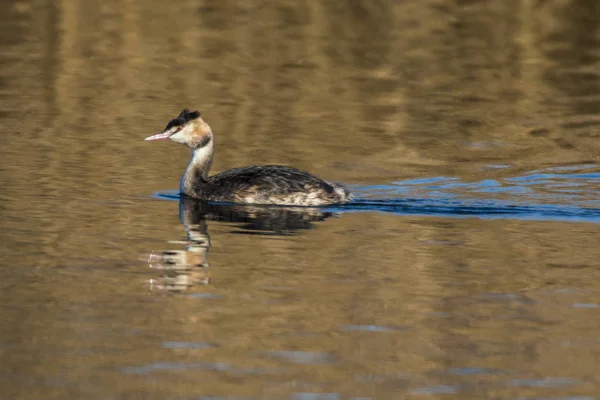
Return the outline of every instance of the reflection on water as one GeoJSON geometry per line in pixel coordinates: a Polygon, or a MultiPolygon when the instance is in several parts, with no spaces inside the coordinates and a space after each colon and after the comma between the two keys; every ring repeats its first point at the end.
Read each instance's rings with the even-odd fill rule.
{"type": "Polygon", "coordinates": [[[184,196],[165,195],[179,200],[179,217],[187,237],[184,250],[167,250],[160,252],[151,252],[148,256],[148,262],[151,268],[162,270],[164,274],[158,279],[151,279],[152,288],[174,291],[182,291],[198,284],[208,284],[210,280],[209,272],[208,251],[211,245],[207,221],[217,221],[233,225],[232,233],[271,235],[292,235],[301,230],[313,229],[315,223],[336,215],[335,213],[322,211],[317,208],[297,207],[272,207],[224,204],[214,204],[184,196]]]}
{"type": "Polygon", "coordinates": [[[233,226],[232,233],[267,235],[293,235],[302,230],[312,229],[316,222],[324,221],[328,218],[336,215],[336,213],[323,211],[319,208],[301,207],[273,207],[227,204],[215,204],[198,201],[190,198],[182,197],[179,202],[179,209],[180,221],[184,226],[197,225],[202,221],[211,220],[229,223],[233,226]]]}
{"type": "Polygon", "coordinates": [[[210,205],[185,197],[180,200],[179,213],[180,220],[183,225],[187,237],[184,250],[167,250],[160,252],[151,252],[148,257],[148,262],[151,268],[163,270],[165,274],[157,280],[153,279],[150,283],[153,288],[174,291],[181,291],[197,284],[209,284],[210,278],[207,269],[210,265],[208,261],[208,251],[211,245],[207,224],[207,218],[210,205]]]}

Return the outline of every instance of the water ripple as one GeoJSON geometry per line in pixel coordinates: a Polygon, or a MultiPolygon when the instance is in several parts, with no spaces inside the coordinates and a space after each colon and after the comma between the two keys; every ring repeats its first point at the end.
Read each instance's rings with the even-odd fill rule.
{"type": "Polygon", "coordinates": [[[214,345],[209,343],[195,342],[190,342],[170,341],[166,341],[162,343],[163,348],[178,349],[207,349],[217,347],[214,345]]]}
{"type": "Polygon", "coordinates": [[[585,222],[600,222],[600,208],[586,208],[568,205],[538,204],[515,204],[504,201],[478,200],[426,199],[395,199],[391,200],[359,200],[339,206],[329,207],[325,211],[345,212],[366,211],[384,212],[401,215],[442,216],[463,218],[474,217],[485,219],[507,219],[540,220],[576,221],[585,222]]]}
{"type": "Polygon", "coordinates": [[[124,367],[120,369],[121,372],[127,374],[146,374],[158,371],[170,371],[191,370],[196,369],[218,371],[225,371],[231,369],[231,365],[228,363],[210,363],[206,362],[190,363],[164,362],[158,362],[139,366],[124,367]]]}
{"type": "Polygon", "coordinates": [[[396,331],[402,329],[407,329],[405,328],[392,327],[373,325],[345,325],[340,328],[347,331],[353,331],[376,332],[389,332],[396,331]]]}
{"type": "Polygon", "coordinates": [[[298,351],[283,350],[279,351],[269,351],[265,354],[270,358],[280,359],[289,361],[298,364],[303,364],[318,365],[331,363],[332,359],[331,355],[327,353],[323,353],[306,351],[298,351]]]}
{"type": "Polygon", "coordinates": [[[522,387],[541,387],[554,388],[558,387],[571,386],[576,383],[574,379],[561,377],[555,378],[546,377],[548,378],[532,379],[514,379],[509,381],[508,384],[509,386],[522,387]]]}
{"type": "Polygon", "coordinates": [[[339,393],[325,393],[303,392],[297,392],[293,393],[291,398],[295,400],[338,400],[342,398],[339,393]]]}
{"type": "Polygon", "coordinates": [[[445,385],[441,385],[441,386],[417,388],[411,391],[414,394],[422,394],[426,395],[441,394],[453,394],[458,392],[457,388],[453,386],[445,385]]]}

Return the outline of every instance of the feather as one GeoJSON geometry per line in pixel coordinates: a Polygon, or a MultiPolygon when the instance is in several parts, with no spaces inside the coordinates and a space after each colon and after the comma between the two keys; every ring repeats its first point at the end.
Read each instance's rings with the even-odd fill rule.
{"type": "Polygon", "coordinates": [[[198,119],[201,115],[199,111],[191,111],[185,107],[177,117],[169,121],[163,132],[165,132],[174,127],[178,126],[182,126],[193,120],[198,119]]]}

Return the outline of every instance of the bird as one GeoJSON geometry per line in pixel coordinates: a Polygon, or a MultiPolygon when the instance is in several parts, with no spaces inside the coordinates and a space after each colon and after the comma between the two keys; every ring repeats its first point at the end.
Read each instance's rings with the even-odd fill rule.
{"type": "Polygon", "coordinates": [[[144,139],[148,141],[168,139],[185,145],[191,149],[192,154],[191,159],[180,181],[180,194],[201,200],[242,204],[304,206],[313,207],[344,203],[352,199],[350,192],[342,185],[325,181],[305,171],[287,166],[273,165],[248,166],[229,170],[209,176],[214,154],[215,144],[214,134],[210,126],[201,116],[199,111],[192,111],[186,108],[175,118],[170,120],[162,131],[144,139]]]}

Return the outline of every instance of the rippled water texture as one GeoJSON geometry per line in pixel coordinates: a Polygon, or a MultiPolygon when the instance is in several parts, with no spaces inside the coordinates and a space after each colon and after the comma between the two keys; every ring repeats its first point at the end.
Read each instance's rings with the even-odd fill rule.
{"type": "Polygon", "coordinates": [[[252,1],[0,0],[0,395],[2,399],[360,400],[375,399],[466,398],[600,400],[600,7],[597,0],[252,1]],[[213,172],[250,164],[284,164],[306,169],[328,180],[346,184],[357,197],[349,204],[316,209],[208,204],[180,198],[175,189],[190,156],[184,147],[171,142],[143,142],[186,107],[199,109],[215,131],[217,148],[213,172]]]}

